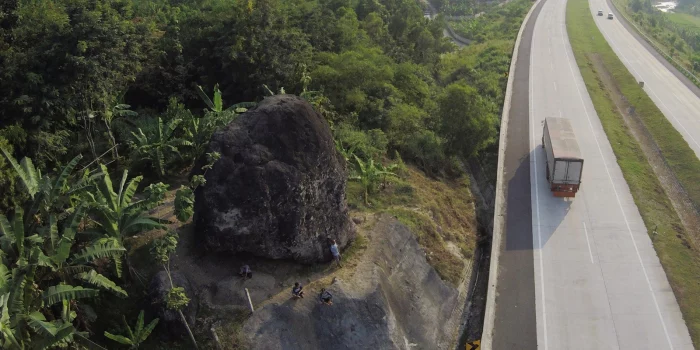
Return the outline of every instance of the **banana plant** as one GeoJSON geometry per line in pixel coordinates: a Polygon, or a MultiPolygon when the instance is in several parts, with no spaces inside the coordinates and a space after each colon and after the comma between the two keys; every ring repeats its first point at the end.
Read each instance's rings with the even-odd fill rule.
{"type": "Polygon", "coordinates": [[[213,100],[206,94],[201,86],[197,85],[197,91],[200,97],[207,106],[212,112],[232,111],[236,113],[242,113],[255,106],[257,104],[253,102],[241,102],[233,105],[225,109],[223,108],[223,104],[222,95],[218,83],[214,87],[214,91],[213,100]]]}
{"type": "Polygon", "coordinates": [[[13,266],[25,266],[34,258],[36,266],[42,268],[37,272],[36,281],[54,281],[58,280],[64,283],[81,282],[92,287],[112,292],[120,297],[126,297],[127,293],[108,278],[96,272],[90,265],[94,261],[101,258],[110,258],[115,259],[124,254],[125,250],[115,239],[102,239],[91,243],[83,249],[71,255],[71,250],[75,242],[76,229],[84,214],[83,208],[79,208],[67,221],[59,235],[55,217],[51,217],[49,226],[40,228],[37,234],[27,236],[22,224],[24,213],[22,209],[18,207],[15,211],[14,219],[10,222],[5,215],[0,214],[0,244],[3,254],[3,262],[13,266]]]}
{"type": "Polygon", "coordinates": [[[139,160],[148,162],[156,171],[159,177],[165,176],[165,168],[168,159],[172,156],[181,156],[180,151],[180,147],[189,147],[194,144],[190,141],[175,137],[175,133],[183,119],[173,119],[165,125],[160,117],[157,120],[157,126],[155,134],[150,135],[146,135],[141,128],[136,129],[139,132],[131,132],[134,139],[131,143],[131,146],[134,151],[134,157],[139,160]]]}
{"type": "Polygon", "coordinates": [[[353,155],[357,166],[357,170],[355,175],[350,176],[350,179],[358,181],[362,184],[364,191],[364,200],[366,205],[369,205],[369,195],[375,191],[379,183],[388,176],[397,176],[396,174],[385,169],[381,164],[377,165],[372,158],[365,162],[355,155],[353,155]]]}
{"type": "MultiPolygon", "coordinates": [[[[97,241],[105,244],[109,244],[114,248],[122,248],[124,239],[138,233],[157,228],[164,228],[165,221],[147,215],[147,211],[162,202],[161,190],[157,195],[150,195],[140,200],[135,199],[136,191],[143,176],[138,176],[129,180],[127,170],[124,171],[116,192],[106,166],[100,165],[103,174],[96,186],[97,190],[85,195],[91,199],[90,210],[94,216],[93,220],[97,225],[98,231],[89,233],[96,233],[102,236],[102,240],[97,241]]],[[[121,277],[121,259],[114,259],[117,275],[121,277]]]]}
{"type": "Polygon", "coordinates": [[[97,297],[101,288],[127,294],[112,282],[87,266],[83,269],[73,269],[74,279],[80,279],[100,289],[88,288],[66,284],[64,280],[56,284],[57,270],[62,267],[69,272],[67,260],[75,263],[90,262],[97,258],[111,255],[94,247],[88,247],[68,260],[73,243],[74,231],[70,228],[66,228],[61,236],[49,229],[50,238],[37,234],[26,236],[22,218],[24,212],[17,207],[13,220],[9,222],[4,215],[0,215],[0,240],[2,240],[2,261],[0,265],[0,333],[3,347],[18,349],[33,348],[65,347],[72,342],[90,343],[85,334],[77,331],[72,323],[76,316],[75,312],[71,310],[71,304],[74,300],[97,297]],[[53,241],[56,248],[53,254],[47,254],[42,247],[47,240],[53,241]],[[53,306],[61,303],[61,314],[55,314],[53,306]],[[78,272],[90,269],[88,273],[78,272]],[[82,278],[89,275],[91,279],[82,278]],[[47,321],[47,315],[51,316],[47,321]]]}
{"type": "Polygon", "coordinates": [[[142,342],[146,340],[153,330],[159,321],[157,317],[144,327],[144,312],[142,309],[140,312],[134,329],[132,330],[126,320],[126,316],[123,316],[123,321],[127,331],[127,336],[117,335],[104,331],[105,338],[106,337],[121,344],[130,346],[130,349],[138,349],[142,342]]]}

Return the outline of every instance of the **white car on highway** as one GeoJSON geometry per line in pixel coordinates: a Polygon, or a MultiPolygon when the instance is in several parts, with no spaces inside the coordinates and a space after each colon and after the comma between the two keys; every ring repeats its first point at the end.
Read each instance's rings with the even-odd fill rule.
{"type": "Polygon", "coordinates": [[[612,20],[613,18],[613,14],[612,13],[608,13],[608,15],[607,19],[612,20]]]}
{"type": "Polygon", "coordinates": [[[599,16],[603,16],[604,14],[603,10],[598,10],[597,15],[599,16]]]}

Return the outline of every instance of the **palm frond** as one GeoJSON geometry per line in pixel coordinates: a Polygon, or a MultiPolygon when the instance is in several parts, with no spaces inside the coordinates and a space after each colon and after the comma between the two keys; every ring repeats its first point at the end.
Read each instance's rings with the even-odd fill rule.
{"type": "Polygon", "coordinates": [[[137,176],[130,181],[123,193],[120,192],[121,197],[120,202],[120,207],[123,211],[130,204],[132,199],[135,194],[139,184],[143,178],[142,176],[137,176]]]}
{"type": "Polygon", "coordinates": [[[158,228],[164,228],[163,224],[151,218],[147,217],[136,217],[136,218],[127,222],[121,229],[123,233],[127,234],[135,230],[140,231],[158,228]]]}
{"type": "Polygon", "coordinates": [[[107,202],[106,204],[114,211],[117,211],[118,207],[117,196],[113,189],[113,186],[108,170],[104,164],[100,164],[100,168],[101,168],[104,175],[102,179],[102,182],[99,187],[102,195],[107,202]]]}
{"type": "Polygon", "coordinates": [[[44,337],[51,337],[55,336],[60,329],[62,325],[58,325],[53,322],[47,322],[45,316],[41,312],[35,311],[26,316],[27,323],[35,332],[44,337]]]}
{"type": "Polygon", "coordinates": [[[174,146],[193,146],[193,142],[187,140],[181,139],[173,139],[169,141],[168,144],[174,146]]]}
{"type": "Polygon", "coordinates": [[[63,234],[61,238],[58,243],[58,247],[55,253],[52,257],[52,259],[56,265],[61,264],[67,260],[70,254],[70,250],[73,245],[76,232],[72,229],[68,228],[63,230],[63,234]]]}
{"type": "Polygon", "coordinates": [[[128,295],[126,291],[117,285],[112,281],[106,277],[98,273],[94,269],[89,272],[84,272],[77,275],[77,277],[84,282],[101,289],[110,291],[116,294],[121,297],[127,297],[128,295]]]}
{"type": "Polygon", "coordinates": [[[10,223],[7,218],[4,214],[0,214],[0,234],[4,235],[11,238],[13,241],[14,239],[14,232],[13,227],[10,223]]]}
{"type": "Polygon", "coordinates": [[[99,295],[99,290],[68,285],[60,284],[61,285],[52,286],[42,293],[42,298],[46,306],[50,306],[59,302],[85,298],[91,298],[99,295]]]}
{"type": "Polygon", "coordinates": [[[10,314],[21,314],[24,309],[24,290],[27,282],[26,273],[21,269],[13,269],[12,272],[11,283],[9,287],[9,298],[7,301],[7,307],[10,314]]]}
{"type": "Polygon", "coordinates": [[[4,149],[0,149],[7,159],[15,171],[22,181],[25,187],[28,191],[32,199],[38,190],[38,181],[36,176],[36,172],[30,159],[26,158],[22,160],[22,165],[20,165],[12,155],[4,149]],[[25,168],[30,170],[32,171],[25,171],[25,168]]]}
{"type": "Polygon", "coordinates": [[[58,346],[63,345],[64,341],[73,335],[76,331],[72,324],[68,323],[60,323],[60,328],[57,329],[55,335],[46,337],[42,337],[39,339],[33,339],[31,343],[31,349],[39,349],[43,350],[58,346]]]}
{"type": "Polygon", "coordinates": [[[134,345],[134,344],[131,339],[128,338],[120,335],[115,335],[105,331],[104,334],[105,337],[112,340],[124,345],[134,345]]]}
{"type": "Polygon", "coordinates": [[[215,105],[203,90],[201,86],[197,85],[197,91],[200,97],[207,106],[208,107],[212,110],[214,111],[215,109],[215,105]]]}
{"type": "Polygon", "coordinates": [[[115,268],[115,272],[116,272],[118,278],[121,278],[123,269],[122,266],[122,256],[117,256],[113,258],[115,268]]]}
{"type": "Polygon", "coordinates": [[[49,216],[48,237],[49,235],[51,246],[50,244],[51,250],[50,254],[51,253],[56,249],[58,242],[59,239],[58,234],[58,230],[57,219],[55,215],[51,215],[49,216]]]}
{"type": "Polygon", "coordinates": [[[128,170],[124,170],[117,194],[118,198],[117,197],[117,202],[118,202],[120,207],[121,207],[123,192],[124,194],[124,187],[126,183],[128,176],[128,170]]]}
{"type": "Polygon", "coordinates": [[[64,189],[67,180],[70,175],[73,171],[73,169],[77,166],[78,162],[82,159],[82,155],[77,155],[63,168],[60,174],[54,183],[50,193],[49,198],[56,198],[59,194],[62,189],[64,189]]]}
{"type": "Polygon", "coordinates": [[[6,288],[10,280],[11,276],[11,274],[7,267],[4,264],[0,263],[0,291],[5,291],[6,288]]]}
{"type": "Polygon", "coordinates": [[[108,257],[113,258],[122,255],[126,250],[115,238],[108,238],[99,240],[87,247],[77,254],[72,257],[71,262],[75,264],[82,264],[91,262],[97,259],[108,257]]]}
{"type": "Polygon", "coordinates": [[[64,230],[67,229],[77,230],[78,226],[82,220],[85,212],[85,205],[82,201],[75,209],[68,219],[63,224],[64,230]]]}
{"type": "Polygon", "coordinates": [[[24,253],[24,238],[25,234],[24,229],[24,224],[22,219],[24,216],[24,212],[21,207],[17,206],[15,209],[15,216],[13,219],[13,233],[15,242],[14,242],[17,248],[18,257],[22,257],[24,253]]]}
{"type": "Polygon", "coordinates": [[[158,324],[159,320],[157,317],[156,319],[152,320],[140,333],[139,341],[144,342],[147,338],[152,332],[156,326],[158,324]]]}

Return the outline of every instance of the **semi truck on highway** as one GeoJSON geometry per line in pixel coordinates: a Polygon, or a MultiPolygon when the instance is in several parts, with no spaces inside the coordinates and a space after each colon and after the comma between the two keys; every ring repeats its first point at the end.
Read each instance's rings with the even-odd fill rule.
{"type": "Polygon", "coordinates": [[[542,141],[542,145],[546,154],[546,176],[552,192],[555,197],[574,197],[580,186],[584,160],[581,158],[579,146],[569,120],[565,118],[547,117],[545,120],[542,141]]]}

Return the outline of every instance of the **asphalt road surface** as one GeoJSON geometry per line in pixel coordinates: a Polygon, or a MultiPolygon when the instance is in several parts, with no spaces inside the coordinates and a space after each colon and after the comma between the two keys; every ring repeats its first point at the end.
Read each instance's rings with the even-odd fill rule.
{"type": "Polygon", "coordinates": [[[579,72],[566,33],[565,19],[566,1],[548,0],[537,17],[532,38],[529,81],[530,163],[530,178],[537,344],[539,349],[694,349],[677,302],[664,273],[640,215],[622,175],[579,72]],[[578,140],[584,161],[581,189],[574,199],[554,198],[545,179],[545,155],[541,146],[543,121],[545,117],[562,117],[570,119],[578,140]]]}
{"type": "Polygon", "coordinates": [[[531,196],[529,150],[529,79],[530,53],[534,24],[545,1],[541,1],[533,11],[523,31],[513,78],[512,96],[508,122],[504,156],[503,182],[505,201],[505,211],[503,235],[499,249],[498,269],[496,289],[492,348],[497,349],[537,349],[534,274],[532,240],[532,220],[530,202],[531,196]]]}
{"type": "Polygon", "coordinates": [[[700,99],[698,95],[700,91],[690,83],[676,71],[657,53],[636,34],[631,32],[632,27],[623,25],[624,21],[606,0],[589,0],[590,9],[600,30],[609,44],[629,71],[637,80],[644,82],[644,89],[657,106],[680,133],[700,159],[700,99]],[[608,12],[614,12],[617,16],[612,20],[607,19],[608,12]],[[603,10],[605,16],[596,16],[597,10],[603,10]]]}

